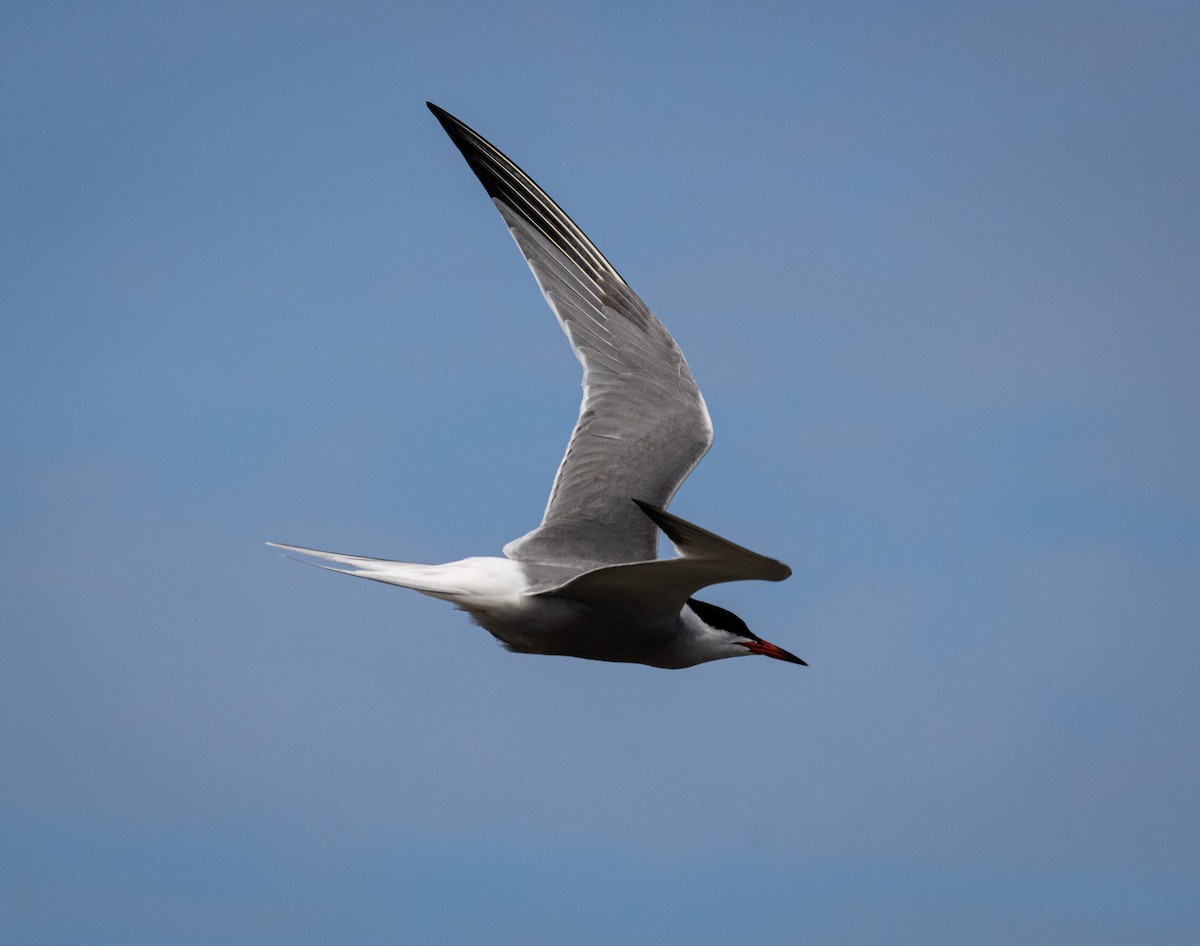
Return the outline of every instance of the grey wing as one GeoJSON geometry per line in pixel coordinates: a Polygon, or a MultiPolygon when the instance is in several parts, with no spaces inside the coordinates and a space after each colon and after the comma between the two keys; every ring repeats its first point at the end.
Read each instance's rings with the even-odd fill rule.
{"type": "Polygon", "coordinates": [[[506,556],[524,562],[567,564],[582,567],[648,560],[657,556],[656,525],[630,500],[639,499],[663,508],[712,443],[712,428],[706,406],[680,349],[667,331],[578,227],[520,168],[478,134],[446,112],[428,104],[496,204],[583,367],[583,397],[580,414],[555,480],[540,526],[504,547],[506,556]]]}
{"type": "Polygon", "coordinates": [[[649,504],[638,502],[639,506],[648,518],[664,531],[679,554],[678,558],[603,566],[539,588],[536,594],[569,598],[609,610],[626,611],[648,617],[677,615],[689,598],[701,589],[717,583],[745,580],[781,581],[791,576],[791,569],[782,562],[756,553],[649,504]]]}

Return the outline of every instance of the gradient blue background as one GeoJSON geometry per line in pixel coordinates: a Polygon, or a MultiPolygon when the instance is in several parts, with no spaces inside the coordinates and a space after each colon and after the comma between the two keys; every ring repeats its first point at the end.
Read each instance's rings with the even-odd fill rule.
{"type": "Polygon", "coordinates": [[[2,227],[0,773],[0,939],[21,944],[1194,943],[1200,935],[1200,444],[1200,75],[1194,2],[478,4],[7,3],[0,35],[2,227]],[[677,672],[508,654],[445,604],[281,560],[264,539],[429,562],[490,553],[536,523],[578,405],[578,368],[498,216],[423,102],[453,111],[511,154],[567,209],[673,331],[703,387],[717,427],[716,447],[676,498],[675,512],[794,565],[787,585],[728,585],[709,594],[812,667],[748,658],[677,672]]]}

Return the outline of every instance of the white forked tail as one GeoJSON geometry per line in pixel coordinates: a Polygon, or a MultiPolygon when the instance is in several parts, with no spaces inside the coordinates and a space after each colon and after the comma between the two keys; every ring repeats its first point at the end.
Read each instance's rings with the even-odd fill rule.
{"type": "Polygon", "coordinates": [[[519,565],[506,559],[492,558],[471,558],[445,564],[419,564],[335,553],[272,542],[267,542],[269,546],[351,567],[339,568],[300,559],[296,560],[324,569],[407,588],[432,596],[462,604],[481,598],[495,599],[521,594],[525,589],[524,577],[519,565]]]}

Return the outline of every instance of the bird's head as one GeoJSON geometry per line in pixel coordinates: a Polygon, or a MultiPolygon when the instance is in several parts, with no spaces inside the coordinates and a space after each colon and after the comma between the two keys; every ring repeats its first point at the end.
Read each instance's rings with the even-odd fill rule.
{"type": "Polygon", "coordinates": [[[749,654],[759,654],[805,666],[806,662],[785,650],[760,638],[750,630],[743,620],[728,610],[692,598],[687,601],[687,605],[698,620],[701,627],[701,640],[696,642],[708,654],[702,659],[710,660],[749,654]]]}

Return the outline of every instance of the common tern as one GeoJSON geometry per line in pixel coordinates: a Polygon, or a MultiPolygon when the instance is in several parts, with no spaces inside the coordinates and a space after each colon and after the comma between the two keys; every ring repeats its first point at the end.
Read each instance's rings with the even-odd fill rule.
{"type": "Polygon", "coordinates": [[[471,128],[432,103],[426,103],[490,195],[583,367],[583,402],[539,527],[503,547],[504,557],[471,557],[445,564],[428,565],[335,553],[275,543],[269,545],[332,563],[318,567],[411,589],[453,603],[512,651],[636,663],[674,670],[728,657],[758,654],[805,666],[805,661],[757,636],[734,613],[692,597],[706,586],[740,579],[785,580],[792,572],[784,563],[753,552],[664,511],[677,489],[712,444],[712,427],[707,408],[684,357],[671,335],[565,212],[511,160],[471,128]],[[658,529],[673,543],[677,557],[657,559],[658,529]]]}

